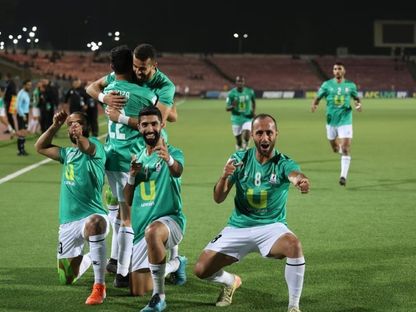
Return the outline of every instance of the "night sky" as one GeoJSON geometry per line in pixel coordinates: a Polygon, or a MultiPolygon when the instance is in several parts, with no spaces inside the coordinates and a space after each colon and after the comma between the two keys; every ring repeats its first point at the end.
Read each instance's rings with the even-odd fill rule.
{"type": "Polygon", "coordinates": [[[215,53],[236,53],[240,50],[238,40],[233,38],[233,32],[248,33],[248,38],[242,40],[242,51],[248,53],[307,54],[334,54],[337,46],[349,47],[349,52],[355,54],[377,54],[388,53],[388,49],[375,48],[373,44],[373,24],[376,19],[416,20],[416,11],[408,5],[401,5],[395,0],[397,7],[375,8],[371,10],[361,8],[349,1],[336,2],[332,5],[316,2],[313,7],[307,8],[300,5],[289,6],[280,1],[253,0],[249,6],[240,1],[173,1],[133,1],[120,0],[114,1],[44,0],[0,0],[0,41],[10,42],[8,34],[18,35],[23,27],[38,26],[40,47],[46,49],[87,50],[86,44],[92,40],[103,42],[103,49],[109,49],[115,45],[125,43],[132,47],[141,42],[150,42],[160,51],[166,52],[215,53]],[[106,35],[117,30],[121,32],[121,39],[117,44],[106,35]]]}

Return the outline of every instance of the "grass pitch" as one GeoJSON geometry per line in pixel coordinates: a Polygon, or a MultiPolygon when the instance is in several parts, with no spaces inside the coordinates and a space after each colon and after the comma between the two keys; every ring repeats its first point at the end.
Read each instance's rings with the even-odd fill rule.
{"type": "MultiPolygon", "coordinates": [[[[299,237],[303,246],[307,265],[301,304],[302,311],[368,312],[373,311],[416,311],[416,289],[415,285],[416,257],[415,205],[416,195],[416,105],[413,99],[363,100],[364,112],[354,112],[354,137],[352,145],[352,159],[347,187],[339,187],[340,156],[331,152],[325,133],[324,102],[315,114],[310,114],[310,100],[258,100],[257,111],[270,113],[277,118],[280,130],[278,149],[296,160],[311,181],[311,193],[303,195],[291,187],[288,203],[288,225],[299,237]]],[[[59,286],[56,269],[56,257],[60,163],[50,162],[0,185],[0,311],[131,311],[141,309],[151,297],[131,298],[125,289],[115,289],[112,285],[113,276],[107,275],[107,299],[103,305],[89,308],[84,303],[94,279],[91,268],[75,286],[59,286]]],[[[184,151],[183,202],[189,225],[179,252],[189,257],[188,282],[182,287],[167,285],[168,311],[220,311],[214,306],[219,290],[219,286],[198,280],[192,273],[192,268],[202,249],[225,225],[232,208],[232,196],[219,206],[212,199],[212,187],[219,177],[229,155],[234,152],[234,140],[228,115],[225,111],[223,101],[190,99],[178,107],[179,121],[168,126],[169,142],[184,151]]],[[[253,253],[227,270],[242,276],[243,286],[235,293],[234,302],[226,311],[287,311],[287,290],[284,278],[284,261],[267,260],[253,253]]],[[[33,139],[27,141],[29,157],[17,157],[15,143],[0,142],[0,179],[24,167],[44,159],[33,151],[33,139]]],[[[70,143],[62,131],[54,142],[62,146],[70,143]]]]}

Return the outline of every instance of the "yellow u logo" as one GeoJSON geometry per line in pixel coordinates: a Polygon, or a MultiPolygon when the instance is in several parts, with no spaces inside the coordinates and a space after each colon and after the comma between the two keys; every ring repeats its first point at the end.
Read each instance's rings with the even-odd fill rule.
{"type": "Polygon", "coordinates": [[[73,181],[74,181],[74,165],[72,164],[68,164],[66,168],[65,175],[66,180],[73,181]]]}
{"type": "Polygon", "coordinates": [[[254,194],[254,189],[248,189],[247,192],[247,199],[249,203],[253,208],[262,209],[266,208],[267,206],[267,191],[262,190],[261,189],[260,194],[254,194]],[[259,196],[259,199],[257,203],[254,199],[254,197],[255,195],[259,196]]]}
{"type": "Polygon", "coordinates": [[[156,181],[153,180],[149,181],[150,194],[147,194],[145,184],[148,184],[144,182],[140,184],[140,191],[141,197],[143,200],[150,201],[155,199],[155,182],[156,181]]]}

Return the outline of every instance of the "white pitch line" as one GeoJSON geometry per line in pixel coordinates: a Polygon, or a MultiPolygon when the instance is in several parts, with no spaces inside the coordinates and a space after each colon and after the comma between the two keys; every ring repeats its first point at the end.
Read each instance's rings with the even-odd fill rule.
{"type": "MultiPolygon", "coordinates": [[[[48,158],[36,163],[23,168],[0,179],[0,185],[13,179],[23,174],[39,167],[43,165],[52,161],[53,160],[48,158]]],[[[107,135],[108,134],[104,134],[100,136],[97,138],[100,139],[107,135]]]]}

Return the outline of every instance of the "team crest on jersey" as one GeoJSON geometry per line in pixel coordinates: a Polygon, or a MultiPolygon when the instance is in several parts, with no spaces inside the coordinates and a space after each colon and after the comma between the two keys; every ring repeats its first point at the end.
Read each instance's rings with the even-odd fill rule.
{"type": "Polygon", "coordinates": [[[160,172],[162,166],[161,161],[160,161],[156,163],[156,168],[155,166],[156,172],[160,172]]]}
{"type": "Polygon", "coordinates": [[[276,174],[274,173],[273,172],[270,176],[269,183],[274,184],[278,183],[277,182],[276,174]]]}

